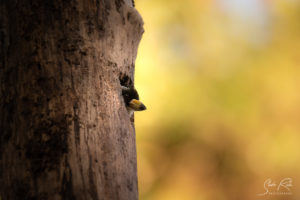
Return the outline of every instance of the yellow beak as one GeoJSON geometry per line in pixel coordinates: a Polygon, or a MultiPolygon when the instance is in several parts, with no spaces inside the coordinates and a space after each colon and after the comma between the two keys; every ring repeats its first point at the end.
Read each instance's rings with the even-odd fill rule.
{"type": "Polygon", "coordinates": [[[134,99],[130,101],[129,106],[131,108],[136,111],[141,111],[146,110],[146,107],[141,101],[134,99]]]}

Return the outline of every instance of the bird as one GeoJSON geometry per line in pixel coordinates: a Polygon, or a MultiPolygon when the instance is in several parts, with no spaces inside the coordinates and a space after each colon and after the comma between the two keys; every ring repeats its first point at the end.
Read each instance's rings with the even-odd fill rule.
{"type": "Polygon", "coordinates": [[[129,87],[129,88],[125,86],[121,86],[122,90],[122,96],[123,96],[126,107],[127,110],[130,116],[132,115],[134,111],[142,111],[147,109],[145,105],[139,100],[139,96],[137,90],[133,87],[129,87]]]}

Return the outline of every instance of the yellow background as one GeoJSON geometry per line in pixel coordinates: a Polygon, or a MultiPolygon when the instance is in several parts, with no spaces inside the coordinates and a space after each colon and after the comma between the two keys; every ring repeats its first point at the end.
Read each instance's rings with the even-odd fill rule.
{"type": "Polygon", "coordinates": [[[300,199],[300,53],[300,1],[295,0],[136,0],[136,7],[144,19],[145,32],[139,47],[135,76],[136,87],[139,92],[141,100],[149,110],[135,114],[137,140],[139,191],[141,200],[236,200],[277,199],[283,200],[300,199]],[[292,195],[268,195],[263,197],[256,195],[265,192],[264,181],[270,177],[277,184],[285,177],[293,178],[292,195]]]}

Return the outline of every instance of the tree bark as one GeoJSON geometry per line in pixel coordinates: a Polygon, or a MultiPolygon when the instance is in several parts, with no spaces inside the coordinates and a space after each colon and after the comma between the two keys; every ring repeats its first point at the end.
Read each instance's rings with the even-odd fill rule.
{"type": "Polygon", "coordinates": [[[135,135],[134,125],[128,115],[121,93],[121,84],[125,86],[133,85],[134,65],[138,45],[143,33],[143,21],[130,0],[54,0],[50,1],[40,0],[30,1],[0,0],[0,150],[0,199],[5,200],[24,200],[28,199],[41,200],[72,199],[112,200],[116,199],[133,200],[138,199],[135,135]]]}

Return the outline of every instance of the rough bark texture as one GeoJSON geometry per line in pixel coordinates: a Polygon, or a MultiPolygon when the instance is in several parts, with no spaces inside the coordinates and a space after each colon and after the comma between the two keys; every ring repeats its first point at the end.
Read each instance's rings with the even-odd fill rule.
{"type": "Polygon", "coordinates": [[[28,199],[41,200],[72,199],[111,200],[118,199],[131,200],[138,199],[135,136],[134,127],[130,120],[121,95],[120,82],[127,86],[133,84],[134,65],[138,45],[143,32],[143,23],[131,0],[38,0],[32,1],[0,0],[0,147],[0,199],[5,200],[24,200],[28,199]]]}

